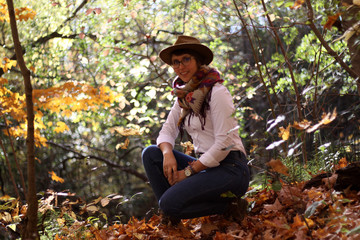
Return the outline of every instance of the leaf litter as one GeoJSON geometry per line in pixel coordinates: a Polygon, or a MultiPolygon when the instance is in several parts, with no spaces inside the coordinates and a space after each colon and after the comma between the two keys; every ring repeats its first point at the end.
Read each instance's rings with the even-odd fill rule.
{"type": "MultiPolygon", "coordinates": [[[[248,213],[242,222],[231,221],[220,215],[215,215],[191,219],[184,219],[176,226],[162,224],[160,216],[155,214],[146,220],[133,217],[126,223],[107,224],[102,226],[91,224],[90,220],[81,220],[80,216],[74,213],[71,207],[79,202],[65,201],[61,206],[62,211],[67,211],[58,216],[56,220],[60,227],[52,239],[94,239],[98,240],[113,239],[137,239],[141,240],[154,239],[172,239],[176,240],[199,239],[227,240],[244,239],[293,239],[297,240],[312,239],[360,239],[360,191],[353,190],[349,187],[340,191],[334,190],[331,178],[335,178],[335,174],[322,179],[329,179],[325,181],[321,181],[321,185],[310,186],[304,182],[292,184],[284,183],[277,192],[269,186],[263,189],[249,189],[245,199],[249,202],[248,213]],[[65,217],[66,215],[74,217],[70,223],[65,217]],[[70,205],[65,208],[65,204],[70,205]]],[[[6,226],[6,231],[15,231],[21,227],[22,221],[26,215],[26,205],[22,206],[18,200],[7,196],[0,199],[4,202],[0,214],[0,220],[1,226],[6,226]]],[[[81,203],[85,206],[81,211],[89,211],[88,207],[98,205],[99,209],[104,205],[123,196],[113,194],[103,198],[99,198],[88,204],[81,203]]],[[[41,202],[39,212],[54,211],[51,205],[58,193],[54,193],[41,202]]]]}
{"type": "MultiPolygon", "coordinates": [[[[245,198],[249,203],[249,210],[248,214],[241,223],[230,221],[219,215],[182,220],[178,226],[172,226],[161,224],[161,216],[153,215],[149,220],[132,218],[125,224],[115,224],[103,229],[97,230],[94,239],[175,239],[183,240],[190,239],[208,239],[221,240],[244,239],[302,239],[360,239],[360,192],[353,191],[346,189],[342,192],[329,189],[325,184],[305,190],[304,183],[284,184],[279,192],[269,189],[258,190],[245,198]]],[[[60,237],[57,239],[69,239],[66,237],[60,237]]]]}

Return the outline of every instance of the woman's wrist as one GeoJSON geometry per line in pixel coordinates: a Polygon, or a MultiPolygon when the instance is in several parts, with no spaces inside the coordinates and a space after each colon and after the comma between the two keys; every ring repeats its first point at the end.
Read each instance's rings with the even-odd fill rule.
{"type": "Polygon", "coordinates": [[[195,161],[191,163],[190,164],[192,168],[192,169],[194,172],[194,174],[199,172],[207,168],[207,167],[198,160],[195,161]]]}

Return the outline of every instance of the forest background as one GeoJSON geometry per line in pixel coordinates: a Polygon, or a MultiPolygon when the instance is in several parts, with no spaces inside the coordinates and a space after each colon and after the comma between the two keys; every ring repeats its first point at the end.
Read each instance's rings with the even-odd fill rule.
{"type": "MultiPolygon", "coordinates": [[[[252,186],[267,185],[267,163],[272,159],[280,160],[291,170],[286,180],[295,182],[310,179],[315,173],[332,171],[333,166],[345,157],[348,162],[358,161],[360,146],[359,132],[360,58],[360,26],[359,1],[346,0],[314,1],[307,0],[265,1],[180,1],[158,0],[149,1],[127,0],[120,1],[94,0],[40,0],[36,1],[18,0],[14,5],[22,51],[31,79],[34,115],[35,175],[37,198],[45,198],[55,192],[68,196],[75,195],[87,202],[106,197],[109,201],[102,210],[112,220],[126,221],[132,216],[142,218],[152,209],[156,208],[156,202],[147,182],[141,162],[141,152],[144,147],[153,144],[174,100],[171,94],[171,83],[175,73],[158,58],[159,50],[171,45],[180,34],[195,36],[214,51],[215,57],[212,65],[221,71],[225,84],[234,97],[239,133],[244,140],[252,173],[252,186]]],[[[1,44],[0,93],[0,191],[3,196],[11,196],[26,202],[29,157],[26,142],[28,126],[25,87],[12,36],[7,2],[0,0],[0,40],[1,44]]],[[[189,150],[189,144],[184,141],[176,146],[181,150],[189,150]]]]}

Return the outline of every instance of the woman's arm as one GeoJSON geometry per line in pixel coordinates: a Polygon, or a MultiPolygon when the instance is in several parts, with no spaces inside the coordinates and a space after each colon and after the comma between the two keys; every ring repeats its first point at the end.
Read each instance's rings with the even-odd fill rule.
{"type": "Polygon", "coordinates": [[[175,178],[174,173],[178,172],[177,171],[177,163],[175,157],[173,153],[173,145],[167,142],[164,142],[159,145],[159,147],[163,154],[163,171],[165,176],[168,180],[171,185],[173,185],[174,179],[175,178]]]}
{"type": "Polygon", "coordinates": [[[218,166],[223,159],[224,159],[234,146],[239,144],[241,140],[238,141],[233,139],[234,134],[237,134],[237,131],[231,131],[231,129],[235,129],[237,125],[237,122],[233,116],[235,109],[232,101],[232,97],[230,93],[227,88],[222,85],[215,85],[212,90],[210,105],[210,114],[209,116],[211,119],[213,129],[214,142],[205,153],[201,156],[199,160],[203,164],[208,167],[214,167],[218,166]]]}

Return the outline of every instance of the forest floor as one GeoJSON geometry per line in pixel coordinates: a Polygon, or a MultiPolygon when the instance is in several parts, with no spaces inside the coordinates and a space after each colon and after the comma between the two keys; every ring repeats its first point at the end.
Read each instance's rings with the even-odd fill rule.
{"type": "MultiPolygon", "coordinates": [[[[132,218],[125,224],[107,224],[101,227],[90,219],[84,220],[77,220],[80,213],[75,214],[71,207],[76,202],[66,201],[57,209],[62,209],[55,214],[54,208],[54,195],[44,199],[39,207],[39,211],[48,218],[47,222],[43,219],[42,235],[41,239],[89,239],[104,240],[121,239],[125,240],[136,239],[142,240],[149,239],[172,239],[176,240],[199,239],[227,240],[240,239],[302,239],[360,239],[360,203],[359,174],[355,174],[337,172],[332,174],[321,174],[306,182],[287,184],[281,181],[281,186],[275,190],[271,185],[263,189],[249,189],[245,198],[249,204],[247,216],[240,222],[229,221],[225,217],[216,215],[192,219],[184,219],[176,226],[162,224],[160,216],[155,214],[148,220],[132,218]],[[351,185],[340,185],[346,181],[343,177],[353,176],[351,185]]],[[[19,239],[15,233],[21,230],[22,220],[16,224],[11,222],[26,215],[24,208],[15,199],[4,204],[0,213],[0,236],[9,235],[9,231],[14,237],[4,239],[19,239]],[[8,206],[6,211],[4,206],[8,206]]],[[[92,203],[86,205],[87,210],[95,211],[97,207],[92,203]]],[[[100,199],[96,202],[106,205],[110,199],[107,198],[100,199]]]]}
{"type": "MultiPolygon", "coordinates": [[[[93,239],[206,239],[222,240],[243,239],[302,239],[360,239],[360,193],[359,189],[353,190],[350,186],[340,191],[334,189],[339,178],[338,174],[320,175],[307,182],[292,184],[282,183],[281,189],[274,191],[269,188],[258,190],[248,191],[246,199],[249,204],[248,214],[241,223],[226,220],[223,216],[212,216],[183,220],[176,226],[165,225],[161,224],[161,217],[157,215],[152,216],[149,220],[132,218],[125,224],[116,224],[100,230],[94,229],[91,232],[93,239]]],[[[69,239],[64,236],[56,239],[69,239]]],[[[354,177],[358,180],[358,175],[354,177]]]]}
{"type": "Polygon", "coordinates": [[[303,184],[284,185],[280,191],[264,190],[257,192],[247,200],[252,206],[251,210],[241,223],[231,222],[220,216],[213,216],[184,220],[177,226],[160,225],[160,217],[155,215],[148,221],[133,218],[126,224],[114,225],[94,233],[97,239],[209,239],[220,240],[243,239],[310,239],[360,239],[360,192],[352,191],[348,189],[341,193],[328,188],[324,185],[303,190],[303,184]]]}

